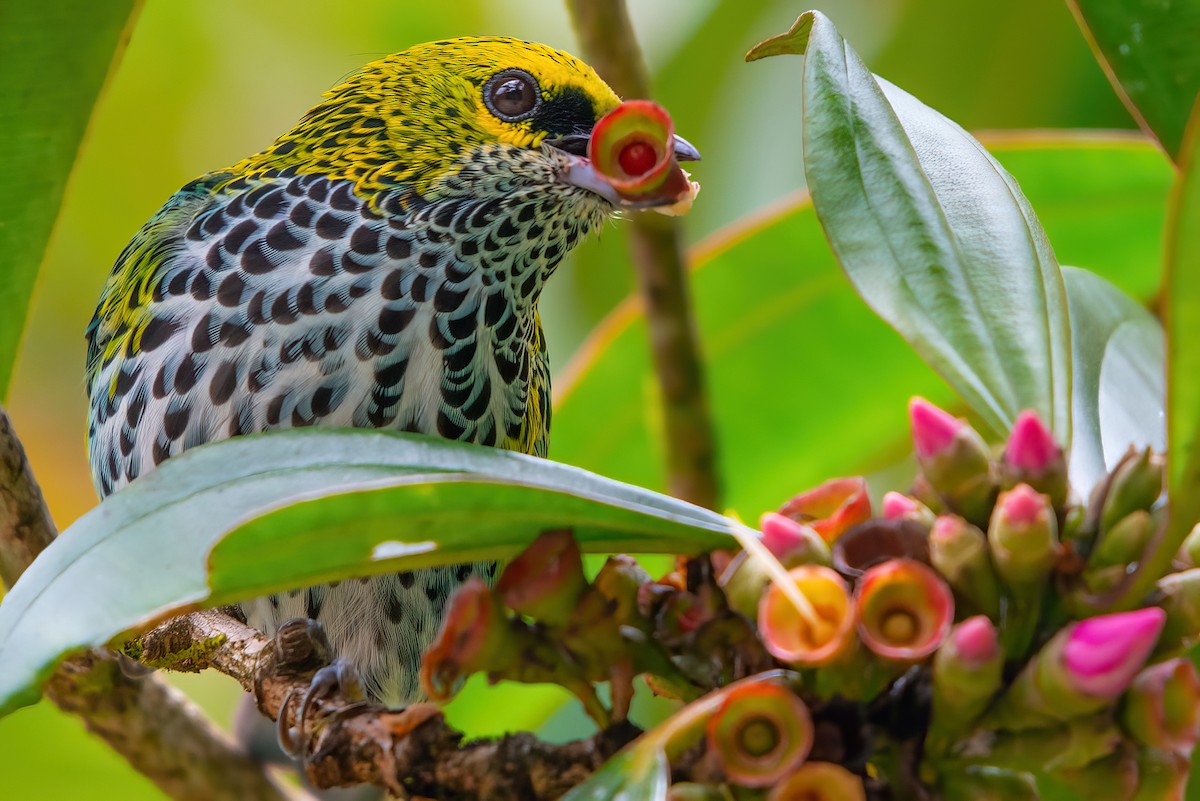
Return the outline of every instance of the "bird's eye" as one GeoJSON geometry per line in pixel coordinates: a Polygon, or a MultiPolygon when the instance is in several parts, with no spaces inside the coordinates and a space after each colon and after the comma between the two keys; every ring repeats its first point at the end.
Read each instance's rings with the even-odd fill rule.
{"type": "Polygon", "coordinates": [[[507,122],[517,122],[525,119],[532,115],[541,103],[540,91],[534,78],[526,72],[510,68],[495,75],[485,85],[483,94],[486,106],[498,118],[507,122]]]}

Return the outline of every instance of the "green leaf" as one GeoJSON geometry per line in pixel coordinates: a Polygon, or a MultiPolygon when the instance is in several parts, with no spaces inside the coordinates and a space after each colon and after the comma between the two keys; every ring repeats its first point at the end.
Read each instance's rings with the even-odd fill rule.
{"type": "Polygon", "coordinates": [[[1119,96],[1142,128],[1157,139],[1168,154],[1178,162],[1189,114],[1200,86],[1200,3],[1195,0],[1165,0],[1159,3],[1140,0],[1068,0],[1095,54],[1105,68],[1119,96]]]}
{"type": "MultiPolygon", "coordinates": [[[[714,235],[690,253],[691,283],[720,447],[720,468],[730,505],[749,517],[832,475],[870,473],[903,458],[908,449],[904,402],[919,393],[940,404],[953,403],[952,394],[900,339],[864,306],[842,276],[806,195],[796,197],[714,235]]],[[[1163,205],[1174,171],[1154,144],[1121,135],[1018,133],[986,139],[997,158],[1013,171],[1039,211],[1056,249],[1068,260],[1089,265],[1127,291],[1147,296],[1157,288],[1163,205]]],[[[610,316],[555,380],[556,402],[550,449],[554,458],[633,483],[661,489],[654,374],[647,357],[647,335],[640,307],[629,301],[610,316]]]]}
{"type": "Polygon", "coordinates": [[[1085,497],[1108,470],[1114,467],[1131,444],[1140,447],[1151,446],[1161,451],[1164,445],[1164,372],[1163,333],[1160,324],[1147,310],[1110,283],[1088,271],[1067,267],[1062,269],[1069,299],[1073,351],[1073,409],[1075,434],[1070,461],[1070,474],[1076,490],[1085,497]]]}
{"type": "Polygon", "coordinates": [[[824,15],[808,11],[788,34],[764,42],[746,57],[750,59],[787,52],[805,53],[802,99],[804,111],[803,141],[807,179],[816,209],[838,259],[866,302],[896,329],[956,389],[971,408],[997,433],[1006,432],[1021,409],[1035,408],[1065,442],[1070,436],[1069,338],[1065,294],[1053,252],[1032,209],[1012,178],[966,131],[901,90],[873,76],[824,15]]]}
{"type": "Polygon", "coordinates": [[[1167,333],[1168,375],[1167,420],[1169,469],[1168,482],[1173,540],[1180,541],[1200,519],[1200,268],[1200,115],[1199,101],[1192,115],[1182,152],[1181,171],[1170,205],[1163,295],[1167,333]]]}
{"type": "Polygon", "coordinates": [[[561,801],[666,801],[669,784],[669,765],[665,753],[660,749],[629,747],[609,760],[594,774],[563,796],[561,801]]]}
{"type": "Polygon", "coordinates": [[[0,402],[5,398],[34,284],[64,194],[65,188],[95,103],[112,68],[128,40],[128,31],[141,0],[107,0],[95,3],[79,3],[72,0],[8,0],[0,5],[0,95],[6,102],[0,110],[0,192],[0,298],[0,402]]]}
{"type": "Polygon", "coordinates": [[[545,529],[571,527],[584,550],[689,553],[733,545],[732,520],[674,499],[534,457],[417,436],[372,431],[307,429],[246,437],[199,447],[174,459],[115,494],[68,529],[30,567],[0,604],[0,714],[37,699],[37,684],[63,655],[80,648],[105,644],[121,634],[184,612],[316,583],[440,564],[511,557],[545,529]]]}

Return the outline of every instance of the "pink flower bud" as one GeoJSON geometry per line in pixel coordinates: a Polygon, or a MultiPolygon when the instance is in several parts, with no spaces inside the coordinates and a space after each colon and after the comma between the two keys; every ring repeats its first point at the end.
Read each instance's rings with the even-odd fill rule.
{"type": "Polygon", "coordinates": [[[954,602],[949,588],[935,572],[924,564],[908,559],[893,559],[870,568],[860,578],[855,591],[855,603],[860,637],[869,650],[884,658],[904,662],[916,662],[932,654],[947,636],[953,620],[954,602]]]}
{"type": "Polygon", "coordinates": [[[916,500],[897,492],[889,491],[884,496],[882,502],[882,513],[885,518],[891,520],[897,519],[918,514],[923,507],[916,500]]]}
{"type": "Polygon", "coordinates": [[[932,675],[933,704],[931,725],[926,742],[927,754],[941,753],[982,714],[1001,687],[1004,658],[997,631],[991,620],[984,616],[974,616],[956,625],[934,657],[932,675]]]}
{"type": "Polygon", "coordinates": [[[1014,591],[1023,592],[1022,588],[1033,586],[1040,587],[1056,562],[1058,545],[1057,522],[1051,508],[1049,499],[1026,484],[1019,484],[1007,493],[1001,493],[996,503],[987,534],[997,572],[1014,591]]]}
{"type": "Polygon", "coordinates": [[[1165,621],[1165,613],[1156,606],[1128,612],[1104,615],[1081,621],[1075,625],[1063,649],[1063,666],[1077,689],[1082,693],[1093,697],[1114,699],[1126,690],[1153,650],[1165,621]]]}
{"type": "Polygon", "coordinates": [[[994,625],[988,617],[980,615],[965,620],[953,629],[946,647],[953,649],[964,666],[975,667],[991,662],[1000,654],[998,636],[994,625]]]}
{"type": "Polygon", "coordinates": [[[1025,484],[1021,484],[1000,497],[997,507],[1002,515],[1012,524],[1029,526],[1036,523],[1039,516],[1046,511],[1047,505],[1044,498],[1032,488],[1025,484]]]}
{"type": "Polygon", "coordinates": [[[909,404],[909,415],[915,449],[919,457],[928,458],[945,451],[951,447],[958,432],[967,425],[965,421],[949,414],[920,397],[913,397],[909,404]]]}
{"type": "Polygon", "coordinates": [[[910,400],[909,410],[915,451],[920,472],[914,484],[914,493],[934,509],[951,511],[981,526],[989,515],[998,486],[997,466],[993,463],[990,450],[979,434],[962,419],[956,418],[920,398],[910,400]]]}
{"type": "Polygon", "coordinates": [[[1005,462],[1016,469],[1033,474],[1040,474],[1055,465],[1056,460],[1062,459],[1062,450],[1055,441],[1052,434],[1045,426],[1034,410],[1026,410],[1019,415],[1014,425],[1007,444],[1004,456],[1005,462]]]}
{"type": "Polygon", "coordinates": [[[871,509],[865,479],[857,476],[830,480],[811,490],[789,500],[780,510],[780,514],[811,527],[827,542],[831,543],[850,527],[871,518],[871,509]]]}
{"type": "Polygon", "coordinates": [[[813,529],[791,518],[775,512],[767,512],[760,518],[760,526],[763,545],[777,558],[782,560],[785,556],[799,550],[811,550],[812,540],[816,535],[813,529]]]}

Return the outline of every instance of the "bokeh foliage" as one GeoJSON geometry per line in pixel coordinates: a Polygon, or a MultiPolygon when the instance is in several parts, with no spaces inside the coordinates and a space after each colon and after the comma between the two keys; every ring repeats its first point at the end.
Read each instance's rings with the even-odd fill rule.
{"type": "MultiPolygon", "coordinates": [[[[903,398],[917,391],[943,403],[951,393],[849,292],[802,200],[775,208],[797,225],[748,239],[755,226],[712,233],[792,192],[804,178],[795,136],[799,110],[780,100],[795,72],[790,64],[741,65],[741,56],[756,40],[781,29],[808,4],[630,0],[659,98],[707,158],[697,171],[705,189],[687,228],[694,239],[713,235],[696,253],[701,336],[708,354],[730,500],[749,519],[825,475],[884,467],[904,455],[894,433],[903,431],[903,398]]],[[[60,526],[94,505],[83,452],[82,331],[108,268],[130,234],[174,189],[196,175],[259,149],[305,110],[320,90],[367,59],[429,38],[496,32],[574,47],[562,10],[541,0],[458,3],[439,9],[375,0],[333,16],[329,4],[281,2],[181,4],[159,0],[147,6],[86,142],[48,258],[12,389],[10,406],[60,526]]],[[[969,129],[1131,127],[1064,6],[1027,0],[992,7],[987,16],[955,0],[855,1],[821,4],[875,71],[928,102],[969,129]]],[[[574,373],[573,390],[557,411],[551,455],[636,484],[661,487],[649,394],[654,392],[635,316],[605,324],[619,335],[606,352],[572,361],[572,353],[595,322],[625,295],[630,283],[621,230],[616,223],[561,271],[542,302],[556,369],[574,373]]],[[[1171,175],[1167,161],[1150,146],[1106,139],[1086,146],[1018,137],[997,143],[997,153],[1031,198],[1063,263],[1093,268],[1143,298],[1156,287],[1164,198],[1171,175]]],[[[154,789],[81,733],[79,725],[44,705],[0,722],[0,748],[6,756],[5,788],[19,797],[161,798],[154,789]],[[70,774],[49,768],[66,758],[78,769],[70,774]]],[[[468,694],[456,702],[455,720],[478,732],[496,731],[485,709],[501,708],[501,700],[468,694]]],[[[557,695],[520,689],[525,720],[508,717],[510,726],[538,726],[555,714],[557,695]]],[[[208,676],[186,682],[225,721],[234,693],[227,682],[208,676]]],[[[571,731],[569,708],[551,723],[557,732],[571,731]]]]}

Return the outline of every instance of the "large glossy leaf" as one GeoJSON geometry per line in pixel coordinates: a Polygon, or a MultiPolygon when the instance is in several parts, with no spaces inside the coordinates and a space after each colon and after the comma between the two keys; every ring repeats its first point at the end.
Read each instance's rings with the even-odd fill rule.
{"type": "Polygon", "coordinates": [[[1169,154],[1178,160],[1190,111],[1200,87],[1200,3],[1195,0],[1165,0],[1161,3],[1142,0],[1068,0],[1094,51],[1132,115],[1147,132],[1158,139],[1169,154]]]}
{"type": "Polygon", "coordinates": [[[864,299],[886,320],[955,388],[975,413],[997,432],[1006,432],[1021,409],[1036,409],[1064,441],[1070,438],[1070,357],[1065,295],[1056,260],[1037,218],[1015,181],[960,127],[897,88],[873,76],[825,16],[808,11],[789,32],[755,47],[748,59],[793,52],[805,56],[801,94],[804,112],[803,142],[806,174],[816,209],[838,259],[864,299]]]}
{"type": "Polygon", "coordinates": [[[141,0],[107,0],[97,3],[80,3],[69,0],[8,0],[0,4],[0,119],[0,268],[0,401],[5,397],[33,287],[74,161],[94,105],[112,65],[124,47],[130,23],[141,0]]]}
{"type": "Polygon", "coordinates": [[[1087,271],[1067,267],[1063,271],[1069,301],[1074,355],[1073,410],[1076,433],[1070,461],[1070,472],[1075,489],[1085,498],[1099,479],[1116,464],[1131,445],[1162,450],[1165,444],[1164,407],[1165,402],[1163,332],[1157,320],[1143,307],[1107,281],[1087,271]]]}
{"type": "MultiPolygon", "coordinates": [[[[792,493],[835,474],[872,472],[906,453],[905,400],[920,393],[940,403],[953,402],[949,390],[856,296],[840,272],[806,196],[800,196],[710,238],[691,253],[692,286],[720,443],[720,467],[730,505],[750,517],[778,505],[792,493]]],[[[1039,213],[1058,252],[1069,261],[1086,264],[1128,292],[1145,297],[1157,287],[1164,200],[1174,172],[1154,144],[1120,135],[1012,133],[985,140],[996,156],[1017,176],[1039,213]]],[[[644,486],[661,487],[652,371],[646,356],[646,332],[640,311],[632,301],[615,311],[556,380],[557,401],[550,448],[554,458],[644,486]]]]}
{"type": "Polygon", "coordinates": [[[685,553],[732,545],[729,519],[677,500],[534,457],[420,437],[371,431],[324,431],[313,429],[240,438],[191,450],[119,492],[74,524],[34,562],[0,605],[0,713],[37,699],[36,684],[69,651],[110,641],[119,634],[187,610],[352,576],[514,555],[544,529],[571,527],[585,550],[685,553]]]}
{"type": "Polygon", "coordinates": [[[1181,174],[1172,198],[1167,237],[1167,256],[1164,277],[1168,364],[1168,412],[1169,466],[1168,481],[1173,533],[1176,540],[1200,520],[1200,105],[1198,101],[1185,138],[1181,161],[1181,174]]]}

